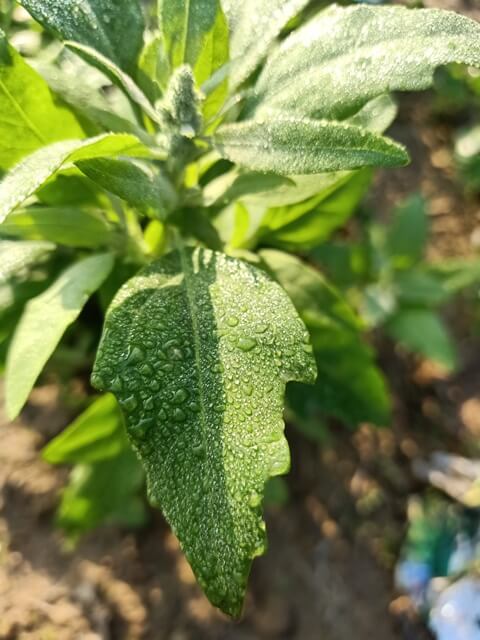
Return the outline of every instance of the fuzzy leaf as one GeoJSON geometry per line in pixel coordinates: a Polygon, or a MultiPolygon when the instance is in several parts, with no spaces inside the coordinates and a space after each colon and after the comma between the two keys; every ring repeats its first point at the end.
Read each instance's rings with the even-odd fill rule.
{"type": "Polygon", "coordinates": [[[233,25],[231,45],[231,53],[232,63],[230,71],[230,86],[231,90],[238,88],[250,75],[261,62],[274,42],[288,22],[307,6],[310,0],[245,0],[241,2],[231,3],[235,7],[227,7],[230,3],[226,3],[227,15],[233,18],[233,25]]]}
{"type": "Polygon", "coordinates": [[[324,171],[334,171],[359,168],[365,166],[378,166],[389,167],[403,165],[408,162],[408,155],[403,147],[386,138],[356,126],[332,121],[316,121],[304,118],[297,118],[280,113],[276,114],[272,112],[269,117],[221,127],[214,137],[214,146],[223,157],[255,171],[269,171],[283,175],[318,173],[324,171]]]}
{"type": "Polygon", "coordinates": [[[68,138],[83,137],[83,130],[72,113],[56,99],[41,76],[25,62],[21,56],[8,44],[5,35],[0,31],[0,169],[8,169],[21,159],[44,145],[68,138]]]}
{"type": "Polygon", "coordinates": [[[132,71],[143,44],[144,19],[138,0],[21,0],[20,3],[38,22],[64,40],[73,40],[93,48],[127,71],[132,71]]]}
{"type": "Polygon", "coordinates": [[[290,463],[282,416],[285,385],[289,380],[312,382],[316,372],[306,331],[284,291],[266,275],[249,264],[203,249],[181,249],[150,265],[123,287],[110,307],[91,382],[99,389],[115,392],[126,415],[127,432],[146,469],[150,500],[160,506],[180,541],[191,566],[210,600],[233,617],[240,614],[251,560],[265,549],[265,526],[262,519],[261,504],[265,481],[271,476],[285,473],[290,463]]]}
{"type": "Polygon", "coordinates": [[[394,91],[409,91],[426,89],[432,84],[434,70],[439,66],[454,62],[480,67],[480,25],[472,20],[452,12],[437,10],[412,10],[402,7],[378,7],[360,6],[342,7],[334,5],[320,13],[286,39],[269,59],[258,81],[254,103],[259,110],[270,107],[295,111],[301,114],[323,118],[341,118],[349,115],[375,96],[394,91]]]}
{"type": "Polygon", "coordinates": [[[5,240],[0,240],[0,284],[6,283],[10,278],[21,275],[23,271],[27,269],[32,265],[41,260],[55,249],[54,245],[47,242],[20,242],[5,240]]]}
{"type": "Polygon", "coordinates": [[[87,176],[105,189],[125,200],[135,207],[142,209],[152,209],[157,212],[159,217],[164,220],[177,204],[176,192],[167,177],[150,165],[137,163],[127,160],[102,158],[77,162],[77,166],[87,176]]]}
{"type": "Polygon", "coordinates": [[[18,415],[43,368],[57,346],[66,329],[75,321],[92,293],[96,291],[104,281],[113,267],[113,258],[109,253],[86,258],[70,267],[43,293],[28,303],[17,328],[8,354],[5,381],[5,393],[7,414],[12,420],[18,415]]]}
{"type": "Polygon", "coordinates": [[[126,134],[105,134],[94,138],[83,140],[70,140],[53,144],[39,150],[26,158],[12,169],[0,183],[0,224],[4,221],[5,217],[32,195],[66,164],[81,160],[107,156],[128,155],[137,157],[147,156],[151,153],[142,145],[136,137],[126,134]]]}

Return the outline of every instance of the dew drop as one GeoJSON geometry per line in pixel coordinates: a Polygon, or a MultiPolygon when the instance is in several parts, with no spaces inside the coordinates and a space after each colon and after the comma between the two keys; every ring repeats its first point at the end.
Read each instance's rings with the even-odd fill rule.
{"type": "Polygon", "coordinates": [[[238,325],[239,323],[239,322],[238,318],[234,316],[230,316],[227,321],[227,323],[230,327],[234,327],[238,325]]]}
{"type": "Polygon", "coordinates": [[[178,405],[183,403],[188,397],[188,392],[184,389],[178,389],[175,393],[173,398],[173,402],[178,405]]]}
{"type": "Polygon", "coordinates": [[[179,422],[184,422],[186,418],[186,414],[185,413],[181,408],[178,407],[174,409],[173,416],[174,421],[179,422]]]}
{"type": "Polygon", "coordinates": [[[256,339],[247,337],[242,337],[237,341],[237,345],[242,351],[247,352],[251,351],[252,350],[257,346],[257,342],[256,339]]]}

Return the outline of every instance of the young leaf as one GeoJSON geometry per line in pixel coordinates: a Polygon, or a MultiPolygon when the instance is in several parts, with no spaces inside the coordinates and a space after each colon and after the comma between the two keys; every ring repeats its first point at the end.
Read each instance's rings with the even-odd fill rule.
{"type": "Polygon", "coordinates": [[[93,48],[127,71],[133,70],[143,44],[144,19],[138,0],[20,0],[20,3],[38,22],[64,40],[73,40],[93,48]]]}
{"type": "Polygon", "coordinates": [[[180,541],[192,568],[210,600],[229,614],[239,616],[251,560],[265,549],[265,528],[260,510],[265,480],[286,471],[289,463],[288,445],[283,435],[282,407],[285,384],[290,380],[314,381],[315,368],[306,331],[284,291],[257,268],[221,254],[201,249],[179,249],[147,267],[123,287],[110,307],[91,382],[99,389],[115,392],[126,415],[127,432],[146,469],[150,500],[160,506],[180,541]]]}
{"type": "Polygon", "coordinates": [[[7,414],[12,420],[18,415],[43,368],[57,346],[66,329],[74,322],[92,293],[96,291],[109,274],[113,266],[113,258],[109,253],[85,258],[67,269],[46,291],[28,303],[16,331],[8,354],[5,381],[5,393],[7,414]]]}
{"type": "Polygon", "coordinates": [[[75,541],[84,533],[102,524],[114,524],[118,526],[139,527],[145,523],[147,516],[143,500],[138,496],[144,481],[143,471],[135,455],[130,448],[124,448],[119,455],[91,464],[82,464],[75,467],[70,476],[70,480],[62,496],[62,500],[57,515],[57,522],[69,538],[75,541]]]}
{"type": "Polygon", "coordinates": [[[300,114],[324,118],[342,118],[349,115],[375,96],[394,91],[409,91],[426,89],[432,84],[434,70],[439,66],[454,62],[480,67],[480,25],[472,20],[452,12],[436,10],[411,10],[403,7],[339,6],[334,5],[320,13],[304,26],[288,37],[269,59],[258,81],[254,103],[259,112],[268,107],[295,111],[300,114]]]}
{"type": "Polygon", "coordinates": [[[172,70],[185,64],[191,65],[197,84],[201,85],[228,60],[228,27],[219,0],[158,0],[158,16],[165,49],[170,60],[172,70]]]}
{"type": "Polygon", "coordinates": [[[30,240],[45,240],[57,244],[74,247],[87,248],[96,248],[108,246],[113,238],[113,228],[107,221],[101,212],[69,207],[49,207],[35,206],[10,214],[0,226],[0,236],[7,236],[30,240]]]}
{"type": "Polygon", "coordinates": [[[53,144],[43,148],[26,158],[11,170],[9,174],[0,182],[0,224],[4,221],[5,217],[32,195],[66,164],[86,159],[108,156],[126,155],[136,157],[146,157],[150,156],[150,151],[140,143],[136,137],[126,134],[105,134],[94,138],[83,140],[70,140],[53,144]]]}
{"type": "Polygon", "coordinates": [[[83,137],[83,130],[73,114],[54,97],[44,80],[37,74],[7,42],[5,35],[0,31],[0,169],[8,169],[21,159],[44,145],[65,139],[83,137]]]}
{"type": "Polygon", "coordinates": [[[368,421],[383,426],[390,421],[390,401],[385,381],[380,370],[376,367],[371,349],[364,343],[360,331],[360,320],[338,291],[328,283],[320,273],[294,257],[278,251],[265,250],[260,252],[260,256],[269,270],[288,293],[297,310],[309,329],[317,363],[318,376],[316,385],[310,389],[300,385],[292,385],[288,391],[289,403],[300,418],[308,423],[326,415],[334,416],[355,427],[359,422],[368,421]]]}
{"type": "Polygon", "coordinates": [[[279,34],[289,21],[307,6],[310,0],[245,0],[241,2],[235,2],[235,7],[231,7],[229,12],[227,8],[227,15],[234,13],[231,46],[230,90],[232,91],[239,87],[251,74],[263,59],[279,34]]]}
{"type": "Polygon", "coordinates": [[[252,170],[278,173],[282,175],[306,174],[359,168],[365,166],[377,166],[392,167],[406,164],[409,156],[403,147],[384,137],[355,126],[331,121],[317,121],[280,114],[271,113],[268,119],[251,120],[241,123],[222,126],[213,137],[214,146],[222,156],[252,170]]]}
{"type": "Polygon", "coordinates": [[[420,309],[406,309],[397,313],[385,326],[387,333],[409,350],[419,354],[442,365],[448,370],[453,370],[457,363],[457,356],[453,342],[439,316],[430,310],[420,309]]]}
{"type": "Polygon", "coordinates": [[[150,165],[133,161],[104,158],[95,159],[76,162],[79,169],[92,180],[107,190],[125,200],[133,206],[142,210],[153,209],[161,220],[165,220],[170,212],[176,207],[178,199],[173,186],[165,175],[150,165]]]}
{"type": "Polygon", "coordinates": [[[117,456],[127,447],[126,437],[120,410],[114,396],[106,394],[93,402],[76,420],[45,447],[42,453],[44,459],[51,464],[89,464],[117,456]]]}

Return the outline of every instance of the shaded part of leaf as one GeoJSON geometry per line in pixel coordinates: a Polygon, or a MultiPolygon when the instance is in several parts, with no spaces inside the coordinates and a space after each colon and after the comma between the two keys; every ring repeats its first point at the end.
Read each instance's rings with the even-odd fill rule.
{"type": "Polygon", "coordinates": [[[374,361],[374,354],[364,342],[360,331],[361,321],[340,293],[316,270],[304,264],[297,258],[281,252],[263,249],[259,254],[268,269],[286,290],[309,330],[317,363],[318,376],[316,385],[310,389],[295,384],[290,386],[287,395],[289,404],[305,428],[311,430],[318,421],[320,427],[325,416],[334,416],[352,427],[366,421],[382,426],[389,424],[391,408],[386,381],[374,361]]]}
{"type": "Polygon", "coordinates": [[[128,447],[121,414],[117,401],[112,395],[107,394],[98,398],[71,424],[48,444],[42,451],[43,458],[51,464],[89,464],[117,456],[128,447]]]}
{"type": "Polygon", "coordinates": [[[388,228],[386,240],[387,250],[392,259],[393,263],[397,268],[406,269],[410,268],[423,257],[428,236],[428,218],[426,210],[426,203],[423,197],[417,194],[412,196],[396,209],[392,223],[388,228]]]}
{"type": "Polygon", "coordinates": [[[3,179],[0,183],[0,225],[7,215],[31,196],[65,165],[85,159],[123,155],[135,157],[149,157],[151,153],[136,137],[126,134],[104,134],[94,138],[83,140],[70,140],[53,144],[43,148],[26,158],[12,169],[3,179]]]}
{"type": "Polygon", "coordinates": [[[330,121],[317,121],[271,112],[268,117],[236,124],[222,126],[213,137],[214,146],[222,156],[252,170],[278,173],[279,175],[312,174],[324,171],[335,171],[358,168],[366,166],[380,166],[389,167],[405,165],[408,161],[408,155],[403,147],[386,138],[356,126],[330,121]]]}
{"type": "Polygon", "coordinates": [[[260,510],[265,480],[288,470],[289,458],[282,417],[285,383],[292,379],[312,381],[316,373],[306,330],[283,290],[258,269],[221,254],[201,249],[181,249],[148,266],[120,290],[109,311],[92,378],[95,387],[115,393],[126,415],[127,432],[146,469],[150,500],[161,508],[177,536],[198,579],[210,600],[232,616],[240,615],[251,560],[265,549],[265,529],[260,510]]]}
{"type": "Polygon", "coordinates": [[[454,369],[458,360],[454,344],[440,317],[432,311],[424,309],[408,309],[397,312],[385,326],[387,333],[410,351],[421,355],[428,359],[436,362],[443,366],[449,371],[454,369]]]}
{"type": "Polygon", "coordinates": [[[177,206],[178,198],[175,190],[169,180],[162,172],[151,165],[144,163],[126,160],[103,158],[99,158],[75,163],[81,171],[96,183],[108,191],[127,201],[133,206],[143,210],[153,209],[161,220],[165,220],[171,211],[177,206]]]}
{"type": "Polygon", "coordinates": [[[105,247],[114,242],[113,227],[107,221],[102,212],[70,207],[51,207],[36,206],[11,213],[0,226],[0,236],[6,236],[29,240],[43,240],[66,246],[85,248],[94,248],[105,247]]]}
{"type": "Polygon", "coordinates": [[[91,464],[76,465],[71,474],[69,482],[62,496],[62,500],[57,515],[57,522],[72,542],[76,542],[82,534],[99,526],[105,524],[134,528],[144,525],[147,520],[146,508],[140,496],[144,480],[143,470],[131,448],[124,448],[119,455],[91,464]]]}
{"type": "Polygon", "coordinates": [[[84,132],[74,115],[52,94],[44,80],[22,58],[7,42],[5,35],[0,29],[0,169],[8,169],[23,158],[44,145],[65,139],[83,137],[84,132]]]}
{"type": "Polygon", "coordinates": [[[334,5],[320,13],[284,41],[267,62],[256,86],[257,96],[252,103],[252,108],[258,111],[271,107],[288,109],[306,115],[324,118],[342,118],[350,115],[369,100],[377,96],[394,91],[410,91],[426,89],[431,85],[435,68],[454,62],[480,67],[480,24],[456,13],[432,9],[411,10],[404,7],[374,7],[365,5],[345,7],[334,5]]]}
{"type": "Polygon", "coordinates": [[[16,331],[8,353],[5,381],[6,413],[12,420],[18,415],[43,368],[57,346],[66,329],[75,321],[90,296],[99,288],[110,272],[113,266],[113,258],[109,253],[86,258],[69,267],[44,293],[28,302],[16,331]]]}
{"type": "Polygon", "coordinates": [[[138,0],[60,0],[21,0],[20,4],[39,22],[48,30],[52,31],[63,40],[73,40],[93,48],[127,71],[133,71],[143,43],[144,17],[138,0]]]}

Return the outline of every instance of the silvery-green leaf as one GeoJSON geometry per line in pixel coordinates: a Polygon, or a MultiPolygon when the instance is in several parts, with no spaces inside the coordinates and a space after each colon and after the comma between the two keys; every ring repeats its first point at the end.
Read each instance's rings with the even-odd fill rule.
{"type": "Polygon", "coordinates": [[[258,112],[270,107],[295,111],[302,115],[333,118],[345,117],[376,96],[393,91],[409,91],[425,89],[431,85],[434,71],[438,66],[454,62],[480,67],[480,24],[455,13],[433,9],[413,10],[402,7],[374,7],[365,5],[344,7],[334,5],[315,16],[311,21],[288,37],[269,59],[257,84],[254,105],[258,112]]]}
{"type": "Polygon", "coordinates": [[[213,137],[213,145],[222,156],[251,170],[277,173],[281,175],[308,174],[359,168],[365,166],[379,166],[388,167],[405,165],[408,161],[408,154],[402,146],[386,138],[362,128],[344,123],[324,120],[320,121],[297,117],[282,113],[269,112],[268,117],[222,126],[213,137]]]}
{"type": "Polygon", "coordinates": [[[151,153],[136,137],[126,134],[105,134],[94,138],[83,140],[70,140],[53,144],[42,148],[26,158],[12,169],[0,182],[0,224],[4,221],[5,217],[32,195],[50,178],[68,163],[100,157],[124,155],[136,157],[148,157],[151,153]]]}
{"type": "Polygon", "coordinates": [[[73,40],[93,48],[127,71],[133,69],[143,44],[144,19],[138,0],[21,0],[21,3],[38,22],[64,40],[73,40]]]}
{"type": "Polygon", "coordinates": [[[283,397],[286,383],[291,380],[310,382],[316,377],[308,334],[284,291],[263,272],[246,263],[208,250],[187,248],[174,251],[142,271],[122,288],[110,307],[91,382],[100,389],[114,392],[126,414],[127,432],[146,469],[150,500],[160,506],[175,532],[198,579],[211,601],[234,617],[240,614],[251,560],[265,549],[265,527],[260,506],[266,479],[285,472],[289,464],[288,446],[283,434],[283,397]]]}

